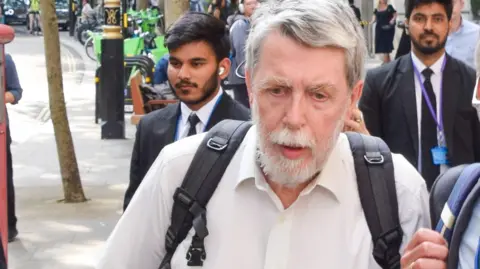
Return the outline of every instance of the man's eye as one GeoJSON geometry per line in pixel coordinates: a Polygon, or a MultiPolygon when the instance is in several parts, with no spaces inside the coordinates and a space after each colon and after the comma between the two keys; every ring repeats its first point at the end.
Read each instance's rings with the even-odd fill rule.
{"type": "Polygon", "coordinates": [[[269,89],[269,92],[274,95],[280,95],[284,92],[283,89],[279,88],[273,88],[269,89]]]}
{"type": "Polygon", "coordinates": [[[203,65],[203,63],[197,62],[193,62],[192,65],[194,67],[199,67],[203,65]]]}
{"type": "Polygon", "coordinates": [[[323,101],[328,97],[325,94],[317,92],[314,92],[311,94],[314,99],[318,101],[323,101]]]}
{"type": "Polygon", "coordinates": [[[170,60],[170,65],[174,67],[174,68],[178,68],[182,65],[180,63],[176,62],[171,62],[170,60]]]}

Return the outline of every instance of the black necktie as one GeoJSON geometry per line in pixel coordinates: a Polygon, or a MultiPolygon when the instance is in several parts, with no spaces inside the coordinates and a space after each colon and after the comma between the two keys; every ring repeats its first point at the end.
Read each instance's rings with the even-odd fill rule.
{"type": "Polygon", "coordinates": [[[195,113],[191,113],[188,118],[189,126],[190,124],[189,130],[187,136],[187,137],[193,135],[197,134],[196,129],[196,125],[201,121],[195,113]]]}
{"type": "MultiPolygon", "coordinates": [[[[427,104],[424,94],[422,94],[422,103],[421,126],[421,131],[422,169],[421,173],[426,181],[429,190],[439,173],[439,166],[433,164],[433,159],[431,149],[438,145],[437,138],[437,124],[427,104]]],[[[432,106],[433,111],[436,113],[436,98],[430,78],[433,72],[429,67],[421,71],[425,79],[424,83],[424,87],[432,106]]]]}

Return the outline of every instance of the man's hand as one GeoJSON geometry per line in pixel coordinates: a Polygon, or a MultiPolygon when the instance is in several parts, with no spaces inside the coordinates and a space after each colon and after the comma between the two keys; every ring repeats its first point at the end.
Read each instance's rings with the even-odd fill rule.
{"type": "Polygon", "coordinates": [[[9,92],[5,92],[4,98],[5,100],[5,104],[8,103],[13,103],[15,102],[15,98],[13,94],[9,92]]]}
{"type": "Polygon", "coordinates": [[[448,249],[447,244],[442,235],[435,231],[422,228],[416,232],[412,239],[407,246],[401,260],[401,269],[447,269],[446,261],[448,254],[448,249]]]}
{"type": "Polygon", "coordinates": [[[351,112],[351,117],[346,119],[344,124],[344,128],[343,131],[346,132],[348,131],[361,133],[362,134],[369,135],[369,133],[365,125],[361,111],[357,108],[354,108],[351,112]]]}

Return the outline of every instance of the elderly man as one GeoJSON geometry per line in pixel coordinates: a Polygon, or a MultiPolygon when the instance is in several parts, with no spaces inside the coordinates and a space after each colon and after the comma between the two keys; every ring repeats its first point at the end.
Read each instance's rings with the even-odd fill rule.
{"type": "MultiPolygon", "coordinates": [[[[323,268],[362,269],[397,268],[400,261],[398,252],[380,268],[371,252],[374,245],[358,190],[366,185],[358,185],[353,155],[346,135],[341,133],[345,120],[358,101],[364,69],[365,41],[357,19],[347,4],[336,0],[271,0],[257,9],[252,18],[252,26],[246,46],[246,83],[250,94],[254,125],[241,141],[233,139],[232,143],[241,143],[225,171],[216,190],[205,208],[190,199],[180,187],[190,165],[201,170],[209,169],[210,159],[194,158],[197,149],[204,150],[202,140],[212,134],[188,137],[164,148],[150,169],[139,189],[108,240],[105,252],[97,268],[104,269],[157,269],[167,258],[169,265],[159,267],[175,269],[183,268],[234,269],[323,268]],[[180,217],[171,211],[179,199],[191,204],[190,212],[196,216],[185,240],[176,238],[169,228],[170,222],[180,217]],[[199,228],[207,219],[208,233],[199,228]]],[[[369,185],[382,189],[384,181],[394,186],[393,199],[397,198],[398,208],[395,213],[404,235],[392,243],[407,248],[407,242],[419,228],[429,226],[428,195],[424,181],[414,168],[400,155],[390,154],[394,168],[390,180],[383,178],[369,185]]],[[[429,252],[428,242],[438,239],[436,234],[415,236],[408,248],[410,256],[403,260],[404,268],[419,264],[424,268],[443,268],[445,257],[429,252]]],[[[209,150],[222,151],[217,140],[208,140],[209,150]]],[[[195,176],[201,176],[194,170],[188,170],[195,176]]],[[[361,162],[370,157],[362,155],[361,162]]],[[[364,136],[368,140],[375,138],[364,136]]]]}

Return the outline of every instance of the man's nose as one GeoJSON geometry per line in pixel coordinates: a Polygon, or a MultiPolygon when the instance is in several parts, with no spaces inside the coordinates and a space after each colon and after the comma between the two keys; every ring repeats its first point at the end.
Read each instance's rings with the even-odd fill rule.
{"type": "Polygon", "coordinates": [[[288,128],[293,129],[299,129],[303,127],[306,121],[306,109],[307,105],[305,102],[305,96],[302,94],[293,94],[292,96],[292,100],[290,104],[287,108],[288,110],[284,119],[284,123],[286,124],[288,128]]]}
{"type": "Polygon", "coordinates": [[[432,30],[432,20],[434,19],[430,18],[426,20],[424,27],[425,30],[432,30]]]}
{"type": "Polygon", "coordinates": [[[189,69],[186,65],[182,65],[182,66],[179,70],[177,76],[178,74],[178,78],[183,79],[190,79],[191,77],[189,69]]]}

